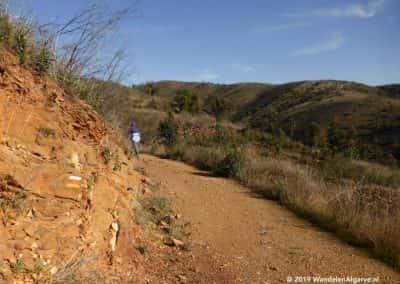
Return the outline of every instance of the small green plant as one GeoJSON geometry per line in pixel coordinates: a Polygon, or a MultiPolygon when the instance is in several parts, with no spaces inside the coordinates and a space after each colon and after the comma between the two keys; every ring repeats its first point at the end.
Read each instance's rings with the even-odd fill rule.
{"type": "Polygon", "coordinates": [[[37,54],[34,54],[32,60],[31,64],[34,70],[40,75],[44,75],[48,73],[51,67],[53,60],[52,55],[50,51],[47,47],[42,47],[37,54]]]}
{"type": "Polygon", "coordinates": [[[90,175],[90,176],[87,182],[87,187],[90,191],[90,189],[94,189],[96,182],[97,184],[99,173],[97,172],[92,172],[90,175]]]}
{"type": "Polygon", "coordinates": [[[112,153],[111,149],[108,147],[104,147],[101,153],[102,156],[105,164],[108,165],[112,159],[113,154],[112,153]]]}
{"type": "Polygon", "coordinates": [[[114,158],[114,164],[113,171],[121,171],[122,167],[122,163],[121,162],[120,157],[117,153],[114,158]]]}
{"type": "Polygon", "coordinates": [[[11,201],[10,204],[12,208],[19,211],[23,210],[23,209],[25,206],[26,195],[25,190],[22,190],[18,192],[11,201]]]}
{"type": "Polygon", "coordinates": [[[48,138],[49,137],[55,138],[56,134],[55,130],[50,128],[42,127],[41,126],[38,130],[38,133],[44,137],[48,138]]]}
{"type": "Polygon", "coordinates": [[[172,104],[172,105],[177,113],[185,111],[194,114],[198,113],[200,109],[198,96],[187,90],[183,90],[176,95],[172,104]]]}
{"type": "Polygon", "coordinates": [[[222,145],[229,144],[230,144],[231,136],[228,130],[219,123],[217,122],[215,126],[215,129],[214,142],[218,144],[224,144],[222,145]]]}
{"type": "Polygon", "coordinates": [[[28,273],[31,271],[26,266],[21,260],[17,260],[17,262],[13,263],[10,264],[10,268],[13,273],[28,273]]]}
{"type": "MultiPolygon", "coordinates": [[[[186,224],[179,220],[177,218],[173,213],[169,203],[165,198],[158,195],[154,195],[140,200],[141,210],[136,211],[137,222],[142,225],[156,224],[163,232],[167,234],[163,241],[167,244],[173,245],[173,239],[182,241],[186,239],[186,234],[185,229],[188,224],[186,224]]],[[[148,252],[147,246],[143,245],[139,245],[137,248],[141,254],[147,254],[148,252]]],[[[186,241],[184,248],[188,248],[187,247],[186,241]]]]}
{"type": "Polygon", "coordinates": [[[12,32],[13,28],[11,23],[10,20],[9,15],[5,14],[0,16],[0,42],[3,46],[8,47],[10,46],[12,36],[12,32]]]}
{"type": "Polygon", "coordinates": [[[325,144],[326,140],[326,138],[324,134],[321,129],[320,125],[318,123],[312,122],[309,128],[306,132],[306,136],[305,139],[307,144],[312,146],[321,147],[325,144]]]}
{"type": "Polygon", "coordinates": [[[149,251],[147,246],[145,245],[139,245],[137,248],[140,253],[140,254],[144,255],[148,254],[149,251]]]}
{"type": "Polygon", "coordinates": [[[12,49],[19,59],[21,64],[25,64],[27,61],[27,48],[28,50],[27,43],[26,32],[21,27],[14,32],[13,37],[12,49]]]}

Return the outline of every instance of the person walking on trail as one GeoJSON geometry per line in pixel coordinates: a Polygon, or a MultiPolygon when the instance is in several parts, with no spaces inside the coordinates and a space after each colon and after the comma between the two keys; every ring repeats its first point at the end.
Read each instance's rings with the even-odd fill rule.
{"type": "Polygon", "coordinates": [[[133,146],[135,153],[136,156],[139,157],[139,144],[141,139],[139,130],[138,129],[135,124],[136,123],[132,123],[129,131],[131,136],[131,140],[133,144],[133,146]]]}

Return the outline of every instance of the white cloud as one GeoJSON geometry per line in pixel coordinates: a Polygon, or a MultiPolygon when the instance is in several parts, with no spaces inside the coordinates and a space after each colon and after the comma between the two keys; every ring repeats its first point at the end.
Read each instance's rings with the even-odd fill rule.
{"type": "Polygon", "coordinates": [[[343,7],[336,7],[324,9],[318,9],[310,12],[300,13],[285,13],[284,15],[288,17],[307,17],[311,15],[325,17],[339,17],[360,18],[364,18],[362,19],[374,17],[382,8],[386,0],[371,0],[364,4],[353,4],[343,7]]]}
{"type": "Polygon", "coordinates": [[[369,18],[374,17],[383,5],[386,0],[373,0],[365,4],[356,4],[350,5],[346,7],[341,8],[337,8],[325,9],[314,11],[314,14],[322,16],[341,17],[348,17],[365,18],[369,18]]]}
{"type": "Polygon", "coordinates": [[[235,70],[243,73],[247,73],[254,72],[256,69],[254,67],[247,65],[236,63],[232,64],[231,63],[230,67],[235,70]]]}
{"type": "Polygon", "coordinates": [[[343,46],[345,41],[344,38],[341,33],[337,32],[336,33],[332,33],[326,41],[315,44],[298,50],[294,52],[293,53],[294,56],[307,55],[311,55],[318,54],[324,52],[333,51],[338,49],[343,46]]]}
{"type": "Polygon", "coordinates": [[[219,76],[219,75],[209,69],[204,69],[204,70],[200,72],[201,73],[195,75],[192,80],[195,81],[212,81],[218,78],[219,76]]]}
{"type": "Polygon", "coordinates": [[[267,26],[263,27],[258,27],[254,29],[253,30],[254,33],[264,33],[280,31],[293,29],[307,27],[311,26],[311,24],[310,23],[300,22],[296,22],[294,23],[288,23],[284,24],[267,26]]]}

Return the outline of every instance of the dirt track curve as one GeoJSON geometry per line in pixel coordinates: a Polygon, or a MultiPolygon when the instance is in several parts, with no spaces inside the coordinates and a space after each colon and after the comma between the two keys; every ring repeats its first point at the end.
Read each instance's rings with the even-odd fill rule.
{"type": "MultiPolygon", "coordinates": [[[[297,217],[291,212],[272,201],[257,198],[246,188],[231,180],[212,176],[180,162],[160,159],[152,156],[144,155],[142,164],[148,176],[161,184],[161,194],[173,200],[177,211],[182,213],[184,217],[191,225],[191,239],[194,257],[205,260],[200,254],[207,254],[210,262],[216,263],[220,271],[225,274],[224,282],[251,283],[286,283],[290,276],[295,283],[296,276],[347,277],[379,277],[379,283],[400,283],[400,274],[378,260],[371,258],[368,254],[341,241],[334,236],[297,217]]],[[[198,271],[206,275],[208,271],[200,271],[208,268],[199,262],[198,271]]],[[[306,278],[299,283],[314,283],[306,278]]]]}

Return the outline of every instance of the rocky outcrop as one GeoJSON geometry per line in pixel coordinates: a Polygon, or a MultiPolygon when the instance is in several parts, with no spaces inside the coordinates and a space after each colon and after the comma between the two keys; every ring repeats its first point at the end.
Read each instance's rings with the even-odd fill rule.
{"type": "Polygon", "coordinates": [[[141,229],[135,223],[131,204],[139,193],[138,189],[142,179],[141,175],[133,170],[133,162],[124,153],[118,142],[118,135],[98,117],[91,107],[65,92],[49,79],[36,77],[22,67],[14,57],[5,51],[0,52],[0,110],[0,282],[54,283],[75,280],[103,278],[112,279],[123,284],[130,281],[141,282],[144,271],[142,255],[135,249],[135,242],[141,238],[141,229]],[[105,161],[103,154],[106,148],[112,155],[111,160],[105,161]],[[78,177],[73,187],[68,186],[72,176],[78,177]],[[118,260],[118,269],[112,266],[118,260]],[[118,231],[114,231],[117,223],[118,231]],[[112,254],[113,261],[109,262],[112,254]]]}

